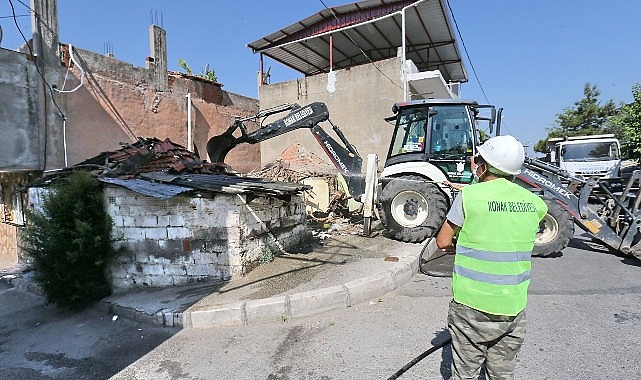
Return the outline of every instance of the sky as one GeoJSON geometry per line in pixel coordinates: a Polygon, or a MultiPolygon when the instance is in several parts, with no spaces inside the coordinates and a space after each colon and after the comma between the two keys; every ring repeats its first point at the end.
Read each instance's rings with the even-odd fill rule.
{"type": "MultiPolygon", "coordinates": [[[[456,28],[460,31],[459,48],[470,80],[461,87],[461,96],[504,108],[502,133],[515,135],[524,145],[533,145],[547,135],[546,128],[552,127],[557,116],[583,97],[585,83],[596,85],[601,92],[600,103],[612,100],[618,104],[632,102],[632,85],[641,82],[641,1],[629,0],[564,0],[517,1],[513,0],[444,0],[451,7],[456,28]]],[[[259,68],[259,54],[253,54],[248,44],[324,9],[351,3],[339,0],[114,0],[108,1],[58,0],[60,41],[94,52],[107,53],[109,48],[117,59],[142,67],[149,53],[149,25],[153,22],[167,30],[168,70],[182,71],[177,62],[182,57],[196,74],[207,65],[214,70],[224,90],[251,97],[257,97],[257,72],[259,68]]],[[[14,50],[24,42],[14,22],[11,6],[13,2],[17,23],[28,40],[31,35],[28,0],[0,0],[0,26],[3,32],[0,47],[14,50]]],[[[270,67],[272,84],[303,76],[266,57],[265,68],[270,67]]]]}

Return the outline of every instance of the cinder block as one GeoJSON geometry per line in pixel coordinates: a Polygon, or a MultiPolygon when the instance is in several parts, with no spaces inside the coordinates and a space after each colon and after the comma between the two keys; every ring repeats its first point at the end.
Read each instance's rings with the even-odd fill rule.
{"type": "Polygon", "coordinates": [[[157,215],[157,225],[161,227],[166,227],[170,226],[170,216],[166,215],[157,215]]]}
{"type": "Polygon", "coordinates": [[[140,263],[150,263],[152,260],[150,256],[146,251],[137,249],[134,254],[135,256],[135,262],[140,263]]]}
{"type": "Polygon", "coordinates": [[[352,306],[369,299],[375,298],[380,296],[395,289],[394,279],[391,273],[387,272],[379,272],[381,273],[374,274],[346,283],[345,286],[349,294],[349,302],[348,306],[352,306]]]}
{"type": "Polygon", "coordinates": [[[126,227],[136,227],[135,220],[135,218],[129,215],[125,214],[122,215],[123,222],[123,226],[126,227]]]}
{"type": "Polygon", "coordinates": [[[185,266],[186,272],[188,276],[207,276],[210,274],[210,270],[207,264],[194,264],[192,265],[187,265],[185,266]]]}
{"type": "Polygon", "coordinates": [[[170,286],[175,285],[173,276],[160,275],[156,275],[154,276],[150,276],[151,280],[150,286],[155,287],[166,287],[170,286]]]}
{"type": "Polygon", "coordinates": [[[165,274],[163,265],[161,264],[145,264],[147,265],[143,265],[142,271],[143,275],[157,276],[161,276],[165,274]]]}
{"type": "Polygon", "coordinates": [[[278,297],[273,297],[265,299],[253,300],[246,301],[245,309],[246,321],[248,324],[260,321],[276,320],[283,317],[289,317],[286,305],[286,296],[282,296],[278,297]]]}
{"type": "Polygon", "coordinates": [[[123,217],[119,215],[116,215],[108,210],[108,212],[110,215],[114,224],[114,228],[116,226],[124,226],[123,217]]]}
{"type": "Polygon", "coordinates": [[[185,226],[185,218],[183,215],[179,214],[173,214],[167,216],[168,220],[168,226],[176,227],[180,227],[185,226]]]}
{"type": "Polygon", "coordinates": [[[134,227],[130,228],[131,227],[124,227],[122,230],[123,234],[123,238],[126,240],[139,241],[143,240],[145,238],[145,234],[143,230],[144,229],[134,227]]]}
{"type": "Polygon", "coordinates": [[[132,278],[111,277],[111,285],[113,288],[120,289],[129,289],[134,287],[135,286],[132,278]]]}
{"type": "Polygon", "coordinates": [[[315,314],[337,309],[343,308],[348,306],[348,292],[343,286],[334,286],[332,287],[324,288],[296,294],[289,296],[289,300],[290,314],[292,318],[306,317],[315,314]]]}
{"type": "Polygon", "coordinates": [[[155,240],[166,239],[168,238],[167,233],[167,229],[163,227],[154,227],[150,228],[144,228],[144,236],[145,238],[155,240]]]}
{"type": "Polygon", "coordinates": [[[168,239],[181,239],[190,238],[191,236],[191,232],[189,228],[185,227],[167,227],[166,230],[168,239]]]}
{"type": "Polygon", "coordinates": [[[183,264],[165,263],[164,266],[164,274],[170,276],[185,276],[187,273],[185,266],[183,264]]]}
{"type": "Polygon", "coordinates": [[[136,219],[140,221],[140,226],[147,227],[157,227],[159,226],[158,221],[158,217],[155,215],[144,214],[136,219]]]}
{"type": "Polygon", "coordinates": [[[190,313],[191,326],[194,328],[208,328],[217,326],[232,325],[241,325],[246,324],[243,317],[245,302],[238,302],[219,306],[206,306],[197,308],[183,313],[190,313]]]}

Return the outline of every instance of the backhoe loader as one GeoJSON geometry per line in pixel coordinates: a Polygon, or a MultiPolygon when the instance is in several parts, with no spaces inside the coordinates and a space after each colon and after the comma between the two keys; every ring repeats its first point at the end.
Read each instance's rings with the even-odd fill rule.
{"type": "MultiPolygon", "coordinates": [[[[222,134],[208,140],[207,150],[211,163],[223,162],[227,153],[237,145],[243,143],[254,144],[297,129],[308,128],[347,183],[349,195],[359,202],[371,199],[379,211],[381,221],[391,238],[407,242],[422,242],[436,234],[443,222],[456,191],[446,185],[446,181],[464,185],[472,182],[471,159],[476,153],[477,146],[492,134],[500,135],[501,109],[464,99],[423,99],[393,104],[394,116],[385,120],[394,122],[394,130],[382,173],[375,175],[375,186],[367,198],[366,175],[362,172],[363,160],[355,146],[350,143],[337,125],[330,120],[327,105],[318,101],[301,107],[297,104],[286,104],[265,110],[254,116],[238,119],[222,134]],[[262,118],[288,111],[285,116],[250,132],[243,122],[262,118]],[[320,126],[324,121],[330,124],[340,143],[320,126]]],[[[627,183],[622,183],[620,179],[604,180],[594,177],[588,179],[575,177],[557,167],[527,156],[521,173],[515,178],[516,182],[541,196],[548,206],[548,213],[543,219],[535,244],[533,256],[546,256],[560,251],[568,245],[574,234],[574,226],[578,225],[595,239],[613,249],[639,258],[641,249],[637,247],[641,237],[639,230],[641,223],[639,184],[641,173],[635,172],[627,183]]]]}

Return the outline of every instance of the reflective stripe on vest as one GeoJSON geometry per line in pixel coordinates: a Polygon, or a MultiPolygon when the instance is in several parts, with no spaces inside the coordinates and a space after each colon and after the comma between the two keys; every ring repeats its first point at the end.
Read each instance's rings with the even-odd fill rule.
{"type": "Polygon", "coordinates": [[[530,277],[531,261],[531,252],[540,220],[548,210],[545,203],[537,196],[519,186],[504,179],[498,179],[465,187],[463,191],[463,206],[465,218],[458,237],[452,283],[454,298],[457,302],[491,314],[502,315],[516,315],[525,308],[530,277]]]}

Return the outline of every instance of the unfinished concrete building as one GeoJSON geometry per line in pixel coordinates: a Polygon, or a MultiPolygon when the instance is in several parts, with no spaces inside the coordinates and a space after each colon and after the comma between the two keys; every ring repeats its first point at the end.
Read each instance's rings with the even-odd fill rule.
{"type": "MultiPolygon", "coordinates": [[[[247,46],[260,55],[261,67],[268,58],[302,73],[305,77],[285,82],[269,83],[265,70],[261,68],[259,95],[261,110],[285,103],[296,103],[303,105],[318,101],[327,103],[331,120],[341,128],[348,140],[356,146],[363,157],[373,152],[382,158],[386,157],[393,128],[383,120],[392,115],[391,106],[397,102],[425,98],[458,98],[459,85],[468,79],[457,45],[457,40],[447,6],[443,0],[369,0],[326,9],[255,41],[247,46]]],[[[282,147],[298,142],[325,159],[326,154],[307,130],[299,130],[261,143],[261,156],[262,164],[272,161],[282,151],[282,147]]]]}

